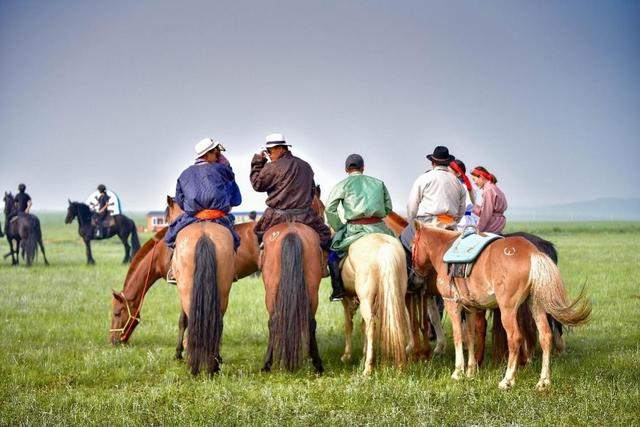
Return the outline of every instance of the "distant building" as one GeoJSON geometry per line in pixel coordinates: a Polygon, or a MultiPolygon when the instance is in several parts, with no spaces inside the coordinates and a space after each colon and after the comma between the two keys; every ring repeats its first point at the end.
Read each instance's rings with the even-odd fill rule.
{"type": "Polygon", "coordinates": [[[264,212],[256,211],[233,211],[231,212],[235,217],[235,223],[241,223],[251,221],[251,216],[252,212],[256,216],[255,221],[259,220],[262,216],[264,212]]]}
{"type": "Polygon", "coordinates": [[[165,215],[165,211],[151,211],[146,214],[147,224],[145,231],[149,231],[156,232],[169,224],[166,221],[165,215]]]}

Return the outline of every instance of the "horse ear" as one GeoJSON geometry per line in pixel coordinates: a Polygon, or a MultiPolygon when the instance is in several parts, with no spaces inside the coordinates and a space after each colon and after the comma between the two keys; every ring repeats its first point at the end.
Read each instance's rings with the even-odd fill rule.
{"type": "Polygon", "coordinates": [[[69,205],[73,204],[72,203],[69,197],[68,200],[69,205]]]}
{"type": "Polygon", "coordinates": [[[113,297],[121,303],[124,303],[124,299],[121,294],[121,293],[116,291],[112,289],[112,293],[113,297]]]}
{"type": "Polygon", "coordinates": [[[174,201],[173,197],[172,197],[168,195],[167,196],[167,204],[169,207],[173,206],[174,202],[174,201]]]}

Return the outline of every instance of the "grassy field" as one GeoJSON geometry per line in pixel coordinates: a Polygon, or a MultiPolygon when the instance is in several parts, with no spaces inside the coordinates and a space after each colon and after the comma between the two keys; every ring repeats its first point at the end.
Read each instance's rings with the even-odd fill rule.
{"type": "Polygon", "coordinates": [[[360,376],[361,335],[356,333],[354,363],[340,363],[343,343],[341,303],[328,303],[329,281],[322,283],[318,322],[318,340],[326,374],[316,377],[309,364],[299,373],[259,373],[267,341],[267,320],[261,281],[247,278],[235,284],[225,322],[222,352],[225,361],[220,376],[192,378],[184,362],[173,360],[179,307],[176,289],[160,280],[150,291],[142,312],[143,319],[127,346],[112,348],[108,339],[112,288],[121,289],[127,267],[120,264],[123,255],[121,243],[114,239],[94,245],[95,266],[86,266],[83,246],[77,235],[76,224],[64,226],[63,215],[41,215],[46,248],[51,266],[11,267],[6,259],[0,265],[0,301],[2,348],[0,359],[0,425],[15,425],[431,425],[640,425],[640,223],[515,223],[508,228],[534,232],[557,243],[561,270],[571,296],[586,282],[594,312],[590,324],[566,334],[567,352],[552,358],[552,388],[543,394],[533,390],[540,372],[540,357],[518,372],[515,388],[504,393],[496,387],[504,372],[504,365],[485,364],[474,381],[452,382],[453,350],[450,340],[446,355],[398,371],[382,366],[367,380],[360,376]]]}

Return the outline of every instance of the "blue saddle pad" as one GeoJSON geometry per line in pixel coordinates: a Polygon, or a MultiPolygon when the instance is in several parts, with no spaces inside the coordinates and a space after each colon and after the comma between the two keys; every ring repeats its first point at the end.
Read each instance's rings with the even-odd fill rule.
{"type": "Polygon", "coordinates": [[[468,263],[473,262],[487,245],[492,242],[503,237],[492,233],[483,233],[483,235],[473,233],[465,236],[464,234],[457,238],[444,255],[443,261],[447,263],[468,263]]]}

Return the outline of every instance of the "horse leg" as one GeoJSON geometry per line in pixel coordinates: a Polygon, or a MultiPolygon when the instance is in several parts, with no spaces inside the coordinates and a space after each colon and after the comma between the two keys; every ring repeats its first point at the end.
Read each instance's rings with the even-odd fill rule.
{"type": "MultiPolygon", "coordinates": [[[[475,355],[475,346],[476,318],[479,317],[479,313],[475,310],[470,310],[467,314],[467,343],[468,353],[467,370],[466,374],[467,378],[474,378],[477,370],[477,363],[475,355]]],[[[484,313],[484,310],[481,311],[484,313]]]]}
{"type": "Polygon", "coordinates": [[[273,323],[271,317],[268,322],[269,337],[268,342],[268,346],[267,351],[265,357],[264,364],[260,372],[270,372],[272,364],[273,358],[272,332],[272,325],[273,323]]]}
{"type": "Polygon", "coordinates": [[[364,352],[365,360],[365,365],[363,373],[364,376],[369,376],[373,370],[374,348],[373,350],[374,342],[375,326],[373,316],[372,307],[370,301],[366,300],[362,300],[360,306],[362,318],[365,326],[365,348],[364,352]]]}
{"type": "Polygon", "coordinates": [[[410,329],[410,334],[414,343],[415,350],[413,356],[413,361],[420,361],[424,356],[423,344],[420,333],[420,324],[417,311],[418,297],[416,294],[407,294],[405,298],[409,321],[410,329]]]}
{"type": "Polygon", "coordinates": [[[434,350],[434,354],[445,354],[446,345],[447,341],[442,326],[440,313],[437,306],[435,299],[432,297],[427,297],[427,310],[429,317],[429,319],[434,328],[436,334],[437,342],[436,347],[434,350]]]}
{"type": "Polygon", "coordinates": [[[504,377],[499,384],[499,388],[505,390],[511,388],[515,383],[515,375],[518,364],[518,359],[520,347],[522,339],[517,320],[517,308],[513,307],[500,307],[501,311],[501,320],[507,335],[508,346],[509,350],[507,366],[507,369],[504,377]]]}
{"type": "Polygon", "coordinates": [[[546,316],[550,324],[552,329],[553,341],[553,347],[557,353],[562,353],[566,348],[566,344],[563,335],[563,328],[562,324],[555,319],[549,315],[546,316]]]}
{"type": "Polygon", "coordinates": [[[345,347],[343,355],[341,357],[341,361],[346,362],[350,361],[352,357],[352,346],[353,324],[353,316],[354,312],[351,307],[352,307],[352,298],[346,296],[342,301],[344,311],[345,321],[344,325],[345,335],[345,347]]]}
{"type": "Polygon", "coordinates": [[[125,252],[124,258],[122,262],[124,264],[128,263],[130,260],[130,252],[131,248],[127,240],[127,235],[122,234],[118,234],[119,237],[124,246],[125,252]]]}
{"type": "Polygon", "coordinates": [[[19,264],[19,252],[18,254],[19,249],[19,245],[18,243],[18,247],[14,253],[13,240],[13,239],[8,236],[8,233],[7,235],[7,239],[9,243],[10,249],[10,253],[12,260],[12,265],[14,266],[19,264]],[[15,254],[16,256],[13,255],[15,254]]]}
{"type": "Polygon", "coordinates": [[[90,242],[90,238],[84,240],[85,246],[86,248],[87,264],[91,264],[91,265],[95,264],[95,261],[92,256],[91,246],[90,242]]]}
{"type": "Polygon", "coordinates": [[[431,325],[429,321],[429,314],[428,303],[427,301],[430,297],[423,293],[422,293],[418,302],[419,318],[419,331],[422,337],[422,356],[425,360],[430,358],[432,353],[431,345],[430,340],[431,329],[431,325]]]}
{"type": "Polygon", "coordinates": [[[552,332],[544,309],[540,303],[534,300],[531,304],[531,310],[535,320],[536,326],[538,330],[539,341],[543,352],[541,373],[540,378],[535,388],[540,391],[544,390],[550,386],[550,358],[552,347],[552,332]]]}
{"type": "Polygon", "coordinates": [[[464,376],[464,364],[463,341],[461,311],[460,305],[452,300],[448,299],[445,302],[445,308],[451,320],[453,333],[455,352],[455,368],[451,378],[456,381],[462,379],[464,376]]]}
{"type": "Polygon", "coordinates": [[[42,239],[41,237],[38,242],[39,245],[42,253],[45,265],[49,265],[48,261],[46,257],[45,251],[42,239]]]}
{"type": "Polygon", "coordinates": [[[184,339],[185,331],[187,328],[188,323],[188,319],[186,313],[181,310],[179,321],[179,332],[178,336],[177,343],[175,358],[177,360],[183,360],[184,343],[184,339]]]}
{"type": "Polygon", "coordinates": [[[475,356],[478,366],[482,365],[484,359],[485,347],[486,333],[487,325],[486,314],[486,310],[479,310],[475,316],[475,333],[477,337],[477,346],[475,350],[475,356]]]}
{"type": "Polygon", "coordinates": [[[316,321],[312,314],[309,323],[309,347],[309,353],[312,359],[312,363],[314,367],[317,374],[322,374],[324,370],[322,364],[317,343],[316,336],[316,321]]]}

